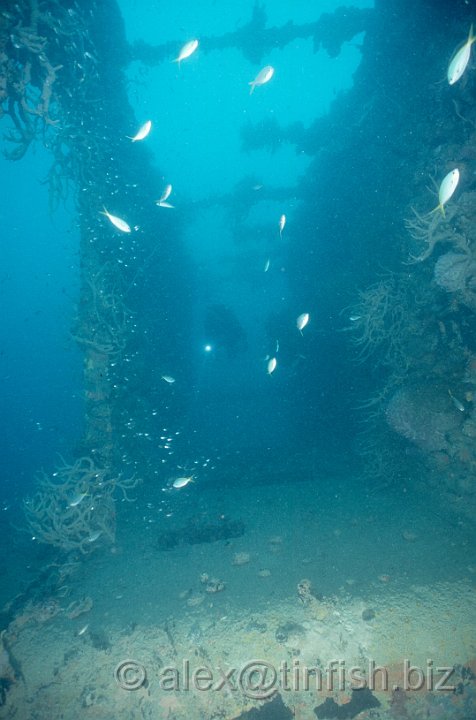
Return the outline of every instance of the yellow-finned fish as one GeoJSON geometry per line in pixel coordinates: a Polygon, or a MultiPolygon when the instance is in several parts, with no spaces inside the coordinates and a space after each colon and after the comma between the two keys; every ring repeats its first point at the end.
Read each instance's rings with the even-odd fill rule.
{"type": "Polygon", "coordinates": [[[131,228],[127,222],[117,216],[110,214],[104,207],[104,211],[101,211],[101,214],[105,215],[112,224],[113,225],[122,232],[129,233],[131,232],[131,228]]]}
{"type": "Polygon", "coordinates": [[[172,487],[176,489],[180,489],[186,487],[189,483],[194,482],[194,477],[192,474],[191,476],[181,477],[175,479],[172,484],[172,487]]]}
{"type": "Polygon", "coordinates": [[[269,65],[263,68],[258,74],[253,81],[249,82],[250,88],[250,94],[252,94],[255,88],[255,87],[263,85],[270,81],[274,74],[274,68],[269,65]]]}
{"type": "Polygon", "coordinates": [[[102,534],[102,530],[96,530],[96,531],[90,534],[87,539],[89,541],[88,542],[92,543],[96,541],[102,534]]]}
{"type": "Polygon", "coordinates": [[[431,212],[430,214],[439,210],[440,210],[443,216],[445,216],[444,206],[453,195],[459,182],[460,176],[459,170],[456,167],[445,176],[440,185],[438,196],[439,203],[431,212]]]}
{"type": "Polygon", "coordinates": [[[134,137],[126,136],[133,142],[141,141],[147,137],[152,127],[152,121],[148,120],[141,126],[134,137]]]}
{"type": "Polygon", "coordinates": [[[197,50],[199,43],[198,39],[194,39],[186,43],[181,49],[178,56],[172,61],[180,64],[184,60],[188,58],[197,50]]]}
{"type": "Polygon", "coordinates": [[[448,68],[447,75],[448,83],[451,85],[455,84],[463,75],[469,62],[471,53],[471,46],[476,39],[476,35],[473,34],[473,24],[472,24],[466,41],[460,49],[455,52],[448,68]]]}

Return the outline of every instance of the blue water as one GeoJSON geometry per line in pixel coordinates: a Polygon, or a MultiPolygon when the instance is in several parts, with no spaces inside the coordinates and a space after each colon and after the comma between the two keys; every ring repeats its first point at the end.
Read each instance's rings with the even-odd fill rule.
{"type": "Polygon", "coordinates": [[[78,302],[78,231],[72,208],[61,207],[53,214],[49,211],[47,177],[52,162],[48,154],[38,143],[24,163],[12,163],[1,157],[3,178],[1,220],[4,240],[0,249],[2,318],[1,329],[1,360],[2,414],[1,421],[2,453],[2,501],[10,505],[12,496],[18,499],[31,483],[32,476],[42,467],[50,464],[55,452],[69,452],[82,428],[81,356],[70,335],[72,315],[78,302]]]}
{"type": "MultiPolygon", "coordinates": [[[[150,117],[154,126],[147,143],[165,183],[173,183],[175,204],[195,202],[197,207],[181,223],[182,237],[192,264],[194,324],[189,331],[187,362],[194,368],[210,397],[223,392],[242,399],[240,430],[251,443],[256,435],[271,442],[290,435],[298,442],[299,430],[292,426],[299,408],[277,428],[266,420],[272,410],[262,361],[276,341],[263,339],[263,322],[270,314],[283,312],[291,319],[302,310],[291,308],[287,284],[279,266],[294,236],[292,226],[299,210],[299,186],[312,160],[286,144],[271,155],[266,151],[243,153],[240,133],[243,126],[275,118],[284,125],[298,121],[307,126],[327,111],[335,97],[350,86],[360,58],[358,36],[333,60],[324,51],[314,54],[311,40],[300,40],[271,53],[265,61],[277,67],[275,80],[260,93],[249,96],[248,84],[258,70],[234,49],[206,54],[200,50],[180,68],[166,62],[153,69],[134,63],[128,68],[129,97],[139,124],[150,117]],[[247,355],[211,363],[203,350],[208,341],[201,321],[207,306],[221,304],[234,311],[247,336],[247,355]],[[230,192],[243,179],[251,185],[295,188],[284,201],[266,201],[242,210],[242,243],[232,236],[229,220],[217,206],[200,211],[201,200],[230,192]],[[278,232],[273,232],[282,213],[287,215],[286,244],[279,242],[278,232]],[[258,414],[250,401],[257,391],[264,405],[258,414]],[[274,254],[269,275],[262,275],[269,254],[274,254]]],[[[54,461],[55,452],[67,452],[81,433],[81,356],[70,335],[72,314],[78,301],[78,233],[72,196],[54,212],[49,212],[47,178],[50,165],[49,155],[38,141],[22,163],[1,160],[3,178],[9,177],[3,191],[1,219],[6,241],[1,246],[2,304],[7,309],[2,326],[1,382],[8,414],[3,415],[1,431],[6,492],[5,504],[23,483],[27,489],[36,470],[54,461]]],[[[186,12],[170,6],[157,27],[155,3],[130,3],[120,5],[129,42],[139,39],[155,44],[194,36],[213,35],[237,28],[251,17],[253,2],[219,8],[214,1],[186,12]]],[[[316,9],[300,2],[293,4],[292,20],[297,24],[316,20],[316,9]]],[[[286,2],[267,8],[269,25],[281,25],[288,16],[289,8],[286,2]]],[[[333,3],[320,4],[319,12],[331,12],[333,3]]],[[[326,357],[319,358],[323,362],[322,383],[326,386],[326,357]]],[[[151,188],[152,195],[158,195],[161,188],[151,188]]],[[[329,244],[326,238],[317,239],[318,244],[329,244]]],[[[302,390],[290,388],[291,397],[302,390]]],[[[215,422],[208,432],[219,431],[215,422]]],[[[372,6],[364,1],[355,7],[372,6]]]]}

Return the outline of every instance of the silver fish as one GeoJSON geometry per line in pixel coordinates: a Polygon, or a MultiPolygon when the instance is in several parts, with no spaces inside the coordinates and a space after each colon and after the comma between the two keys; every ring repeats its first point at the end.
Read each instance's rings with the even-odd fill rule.
{"type": "Polygon", "coordinates": [[[471,46],[476,39],[476,35],[473,34],[473,25],[471,25],[468,38],[464,44],[454,55],[448,67],[447,76],[448,82],[451,86],[460,79],[464,73],[469,62],[471,53],[471,46]]]}
{"type": "Polygon", "coordinates": [[[263,68],[258,74],[253,81],[249,82],[250,88],[250,93],[251,95],[256,87],[261,86],[265,84],[270,81],[274,74],[274,68],[269,65],[263,68]]]}
{"type": "Polygon", "coordinates": [[[140,141],[146,138],[150,132],[152,125],[152,121],[148,120],[141,126],[136,134],[132,137],[128,136],[131,141],[134,142],[140,141]]]}
{"type": "Polygon", "coordinates": [[[131,228],[127,222],[117,216],[110,214],[104,207],[104,211],[100,213],[105,215],[111,223],[113,225],[122,232],[129,233],[131,232],[131,228]]]}
{"type": "Polygon", "coordinates": [[[186,43],[181,49],[178,56],[172,61],[180,64],[182,60],[189,58],[198,48],[199,42],[196,38],[186,43]]]}

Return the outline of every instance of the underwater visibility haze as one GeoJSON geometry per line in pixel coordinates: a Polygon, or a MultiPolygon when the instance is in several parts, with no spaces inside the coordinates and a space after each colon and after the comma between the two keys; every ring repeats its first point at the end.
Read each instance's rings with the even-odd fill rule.
{"type": "Polygon", "coordinates": [[[474,0],[319,0],[176,0],[3,0],[0,5],[1,236],[0,435],[1,439],[0,528],[0,718],[22,720],[239,719],[475,720],[476,716],[476,532],[476,73],[474,0]]]}

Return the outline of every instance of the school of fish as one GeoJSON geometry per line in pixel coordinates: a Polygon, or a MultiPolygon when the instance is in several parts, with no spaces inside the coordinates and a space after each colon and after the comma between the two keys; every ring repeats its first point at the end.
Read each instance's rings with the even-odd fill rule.
{"type": "MultiPolygon", "coordinates": [[[[469,64],[472,45],[476,40],[476,36],[473,32],[473,25],[471,25],[467,39],[454,53],[447,68],[447,82],[451,86],[458,82],[464,74],[469,64]]],[[[452,197],[458,186],[460,178],[459,168],[453,168],[443,179],[439,187],[438,198],[438,204],[429,214],[439,211],[445,217],[445,206],[452,197]]],[[[274,66],[266,65],[257,74],[253,80],[248,83],[252,95],[255,89],[267,84],[273,77],[275,73],[274,66]]],[[[179,65],[194,54],[200,45],[198,39],[192,39],[183,45],[173,62],[179,65]]],[[[131,233],[131,227],[127,221],[105,209],[101,212],[117,230],[123,233],[131,233]]],[[[148,120],[140,126],[135,135],[127,137],[134,143],[144,140],[148,137],[152,128],[152,121],[148,120]]],[[[172,185],[167,183],[156,205],[159,207],[171,209],[175,207],[168,200],[172,192],[172,185]]],[[[278,364],[276,355],[279,349],[279,342],[277,342],[274,356],[266,358],[266,371],[270,376],[276,371],[278,364]]],[[[296,320],[296,327],[302,336],[305,327],[309,324],[310,315],[307,311],[299,315],[296,320]]],[[[287,220],[286,216],[283,212],[278,220],[279,238],[282,239],[287,220]]],[[[173,482],[173,487],[178,488],[184,487],[194,479],[190,476],[186,478],[178,478],[173,482]]],[[[162,380],[168,384],[172,384],[176,381],[171,375],[162,375],[162,380]]],[[[269,271],[271,264],[271,258],[267,258],[264,267],[265,274],[269,271]]],[[[71,506],[81,501],[84,495],[73,499],[71,506]]],[[[262,189],[260,184],[252,189],[262,189]]]]}

